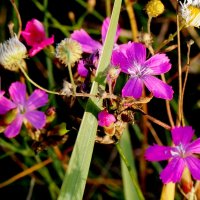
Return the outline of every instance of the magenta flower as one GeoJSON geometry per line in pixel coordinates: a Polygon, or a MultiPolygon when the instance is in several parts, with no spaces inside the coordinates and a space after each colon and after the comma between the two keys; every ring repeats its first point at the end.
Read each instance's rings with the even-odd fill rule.
{"type": "MultiPolygon", "coordinates": [[[[105,40],[109,25],[110,21],[110,19],[108,16],[103,22],[101,32],[101,37],[102,43],[99,42],[91,38],[89,34],[84,30],[83,29],[74,31],[71,35],[71,38],[76,41],[79,42],[82,47],[83,52],[92,54],[97,55],[95,54],[101,53],[102,48],[105,40]]],[[[87,76],[86,70],[87,71],[88,71],[83,64],[84,63],[80,63],[78,67],[78,71],[79,75],[83,77],[87,76]]],[[[115,44],[120,34],[120,28],[118,25],[115,39],[115,44]]],[[[97,60],[96,56],[92,56],[94,57],[93,61],[94,66],[97,66],[97,60]]]]}
{"type": "Polygon", "coordinates": [[[32,57],[33,56],[43,49],[47,46],[53,44],[54,42],[54,36],[50,37],[52,38],[47,38],[46,35],[44,27],[42,23],[36,19],[33,19],[27,22],[27,23],[24,31],[21,31],[21,33],[27,44],[32,47],[29,51],[29,55],[32,57]]]}
{"type": "Polygon", "coordinates": [[[36,110],[38,108],[45,105],[48,101],[48,95],[44,92],[38,89],[37,89],[31,94],[29,98],[26,98],[26,85],[19,82],[15,82],[13,83],[12,83],[9,89],[9,93],[12,100],[12,101],[2,96],[3,92],[1,90],[0,101],[0,114],[4,114],[9,111],[13,109],[16,109],[17,113],[15,118],[6,128],[4,132],[7,137],[10,138],[14,137],[19,134],[23,121],[28,121],[34,128],[38,129],[42,128],[45,124],[46,120],[46,117],[44,113],[36,110]]]}
{"type": "Polygon", "coordinates": [[[108,113],[108,111],[104,110],[98,113],[98,125],[103,127],[106,126],[104,127],[108,127],[117,120],[115,119],[114,115],[108,113]]]}
{"type": "Polygon", "coordinates": [[[146,59],[146,49],[144,45],[140,43],[127,43],[127,48],[124,44],[122,50],[117,50],[113,52],[112,57],[112,64],[121,68],[121,71],[131,76],[125,85],[122,90],[122,96],[124,97],[131,96],[135,98],[140,98],[142,95],[143,84],[144,86],[145,84],[149,91],[151,91],[155,97],[159,98],[168,99],[173,99],[173,92],[172,87],[168,85],[153,75],[159,75],[167,72],[170,70],[171,66],[169,59],[165,54],[156,54],[147,60],[146,59]]]}
{"type": "Polygon", "coordinates": [[[156,145],[156,144],[150,147],[146,150],[145,157],[148,161],[156,161],[169,160],[169,162],[164,170],[161,172],[160,177],[164,183],[174,182],[175,183],[180,181],[184,168],[187,167],[190,171],[194,179],[200,180],[200,172],[199,168],[200,164],[200,161],[195,154],[199,154],[200,152],[200,138],[197,139],[192,142],[190,142],[194,134],[194,130],[189,126],[185,126],[187,127],[174,127],[171,132],[172,136],[172,139],[175,146],[171,147],[156,145]]]}

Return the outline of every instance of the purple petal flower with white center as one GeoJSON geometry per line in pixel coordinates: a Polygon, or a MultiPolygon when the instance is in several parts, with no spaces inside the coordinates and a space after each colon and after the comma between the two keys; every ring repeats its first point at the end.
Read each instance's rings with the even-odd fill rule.
{"type": "Polygon", "coordinates": [[[168,85],[153,75],[160,75],[169,71],[171,67],[170,61],[168,57],[164,54],[155,54],[150,58],[146,60],[146,49],[144,45],[140,43],[127,43],[127,47],[123,46],[122,50],[117,50],[113,52],[112,57],[112,64],[116,66],[120,66],[122,72],[123,72],[131,76],[125,85],[122,90],[122,96],[125,97],[131,96],[135,98],[140,98],[142,95],[143,84],[144,86],[145,84],[149,91],[151,91],[155,97],[160,98],[167,99],[169,100],[173,98],[173,92],[172,87],[168,85]]]}
{"type": "Polygon", "coordinates": [[[30,98],[26,98],[26,88],[25,84],[19,82],[16,82],[12,83],[9,89],[9,93],[12,100],[12,101],[2,96],[2,91],[0,94],[0,114],[4,114],[10,110],[14,109],[18,110],[15,118],[6,128],[4,132],[7,137],[10,138],[14,137],[19,134],[22,124],[24,121],[28,121],[34,127],[37,129],[44,127],[46,121],[46,117],[44,113],[36,110],[38,108],[45,105],[48,101],[48,96],[44,91],[37,89],[28,97],[30,98]]]}
{"type": "MultiPolygon", "coordinates": [[[[71,35],[71,38],[76,41],[79,42],[82,48],[83,52],[93,54],[95,55],[93,60],[93,64],[97,67],[97,55],[98,53],[101,54],[101,51],[105,40],[109,25],[110,21],[110,19],[108,16],[103,22],[101,30],[101,37],[102,43],[91,38],[89,34],[83,29],[79,30],[75,30],[71,35]]],[[[80,70],[80,74],[78,70],[78,72],[80,76],[85,77],[86,71],[88,71],[81,63],[80,70]],[[84,73],[82,73],[82,70],[84,70],[84,73]]],[[[115,43],[116,43],[120,33],[120,29],[119,25],[118,25],[115,38],[115,43]]],[[[113,45],[115,46],[117,44],[113,45]]]]}
{"type": "Polygon", "coordinates": [[[113,124],[116,120],[114,116],[114,115],[108,113],[108,111],[104,110],[98,113],[98,125],[104,127],[108,127],[113,124]]]}
{"type": "Polygon", "coordinates": [[[187,167],[195,180],[200,180],[200,172],[199,168],[200,164],[200,161],[195,154],[200,154],[200,138],[197,139],[192,142],[189,141],[191,141],[194,134],[194,130],[190,126],[186,126],[184,127],[175,127],[171,130],[172,138],[174,145],[173,147],[164,146],[156,145],[151,146],[146,150],[145,155],[146,160],[151,161],[156,161],[169,160],[169,162],[163,171],[161,172],[160,177],[165,184],[170,182],[174,182],[175,183],[180,181],[181,179],[184,168],[187,167]]]}

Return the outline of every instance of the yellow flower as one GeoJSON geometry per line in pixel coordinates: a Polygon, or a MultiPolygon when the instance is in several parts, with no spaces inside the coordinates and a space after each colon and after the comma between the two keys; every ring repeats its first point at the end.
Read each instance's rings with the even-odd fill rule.
{"type": "Polygon", "coordinates": [[[200,1],[198,0],[185,0],[184,3],[180,2],[181,6],[180,11],[181,15],[185,22],[186,26],[191,26],[199,28],[200,26],[200,1]]]}
{"type": "Polygon", "coordinates": [[[13,37],[3,43],[0,44],[0,64],[6,69],[13,71],[18,71],[19,67],[19,65],[23,64],[24,60],[27,56],[27,50],[25,46],[21,43],[16,35],[16,33],[13,37]]]}
{"type": "Polygon", "coordinates": [[[163,13],[164,11],[164,6],[160,0],[151,0],[147,3],[146,7],[146,11],[149,17],[156,17],[163,13]]]}
{"type": "Polygon", "coordinates": [[[56,56],[61,62],[67,66],[69,65],[72,66],[81,58],[82,50],[81,45],[77,42],[76,41],[71,39],[72,38],[66,38],[59,43],[56,48],[56,56]]]}

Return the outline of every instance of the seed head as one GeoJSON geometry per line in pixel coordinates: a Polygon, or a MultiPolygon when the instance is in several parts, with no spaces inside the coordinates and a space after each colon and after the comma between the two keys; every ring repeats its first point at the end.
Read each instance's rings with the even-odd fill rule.
{"type": "Polygon", "coordinates": [[[59,43],[56,48],[56,56],[61,62],[67,66],[69,65],[73,66],[81,57],[82,51],[81,45],[77,42],[74,40],[70,38],[66,38],[59,43]]]}
{"type": "Polygon", "coordinates": [[[0,64],[6,69],[13,71],[18,71],[19,67],[19,65],[23,63],[25,58],[27,57],[27,50],[25,46],[21,43],[15,33],[14,36],[8,40],[3,43],[0,44],[0,64]]]}

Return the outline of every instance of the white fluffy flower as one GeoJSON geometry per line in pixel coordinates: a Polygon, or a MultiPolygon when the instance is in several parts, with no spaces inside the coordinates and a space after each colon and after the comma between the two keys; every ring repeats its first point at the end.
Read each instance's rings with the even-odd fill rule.
{"type": "Polygon", "coordinates": [[[3,43],[0,44],[0,64],[6,69],[13,71],[18,71],[20,63],[21,64],[23,60],[23,59],[27,57],[27,50],[25,46],[19,41],[17,36],[15,34],[13,37],[3,43]]]}

